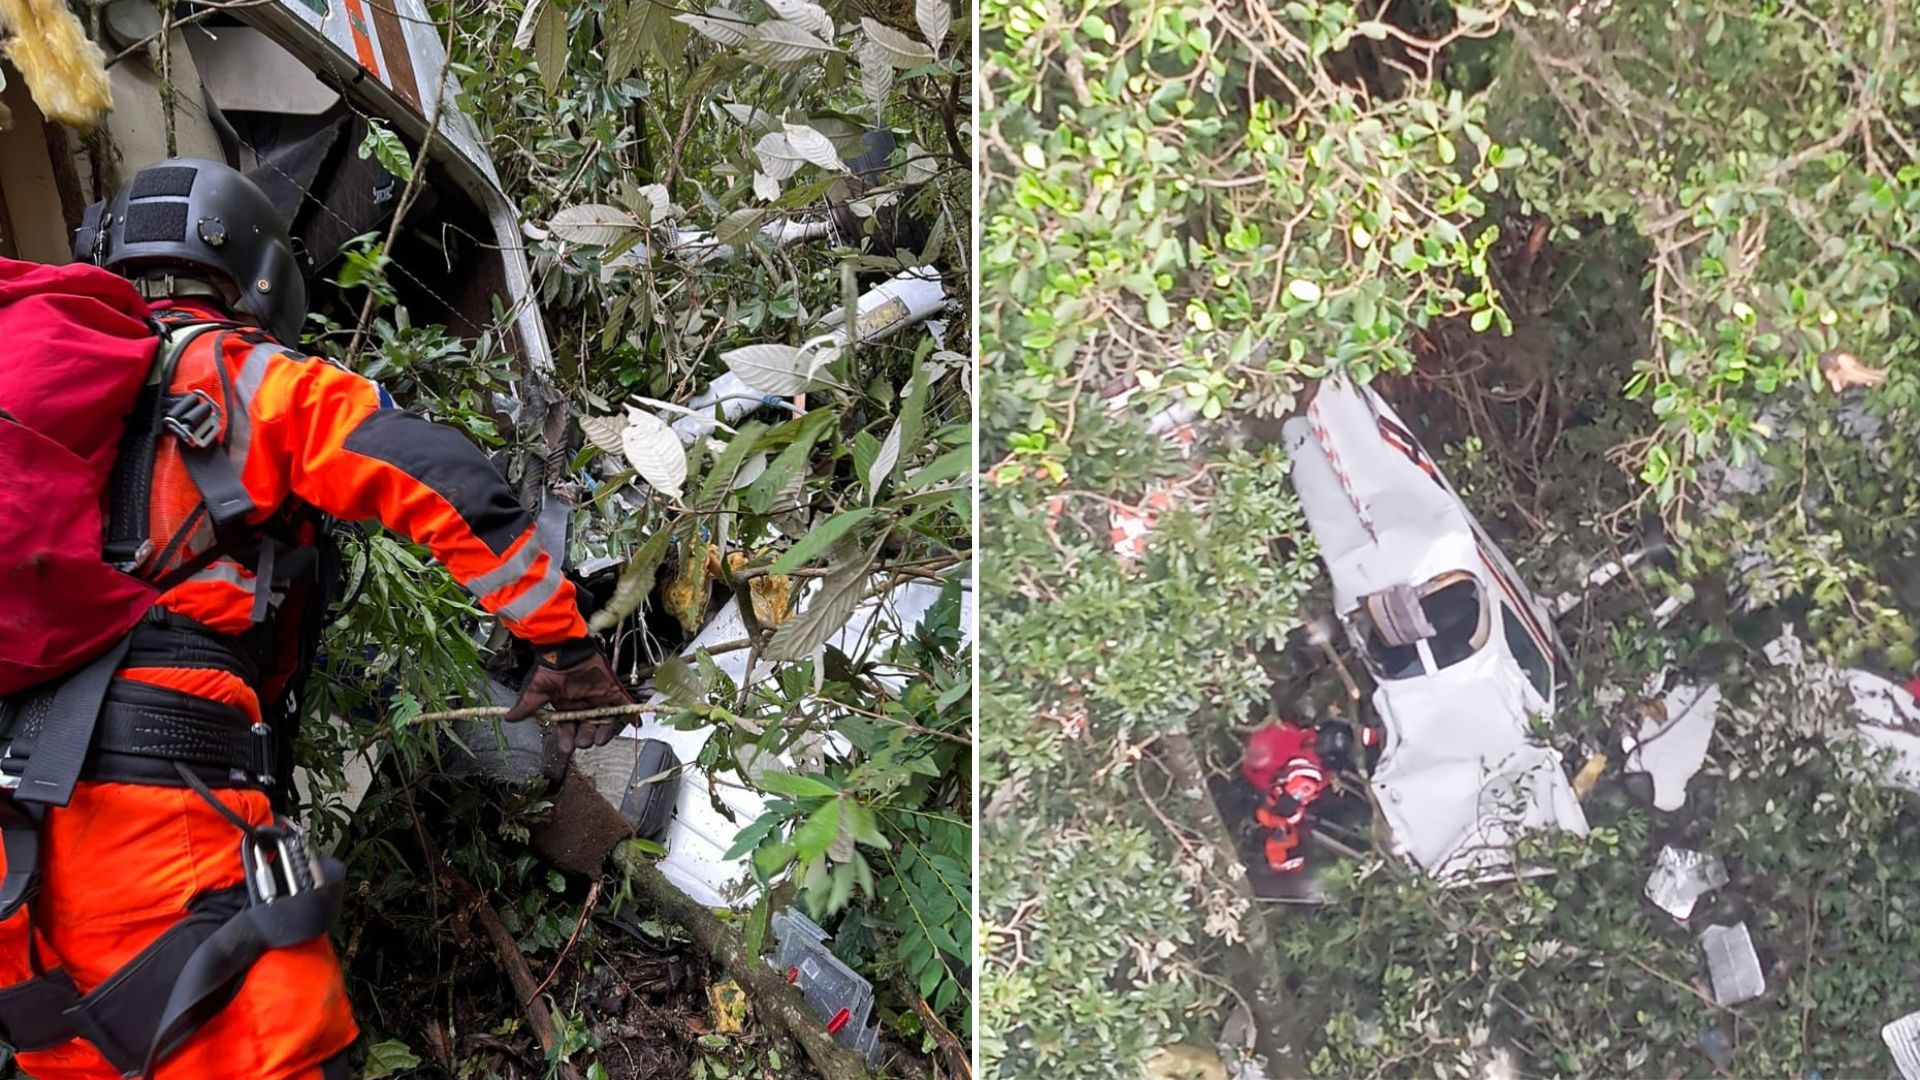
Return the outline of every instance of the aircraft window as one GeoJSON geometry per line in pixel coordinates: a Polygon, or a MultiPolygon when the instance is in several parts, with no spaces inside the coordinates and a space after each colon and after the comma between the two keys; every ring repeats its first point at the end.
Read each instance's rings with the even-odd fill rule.
{"type": "Polygon", "coordinates": [[[1381,636],[1378,630],[1368,620],[1366,637],[1368,657],[1380,677],[1388,679],[1402,679],[1415,677],[1424,673],[1424,668],[1416,645],[1389,645],[1381,636]]]}
{"type": "MultiPolygon", "coordinates": [[[[1468,658],[1483,648],[1490,636],[1490,620],[1478,580],[1468,571],[1456,571],[1438,576],[1420,587],[1420,607],[1435,632],[1426,639],[1436,667],[1443,670],[1468,658]]],[[[1388,679],[1410,678],[1427,673],[1416,644],[1391,645],[1373,624],[1363,605],[1353,616],[1364,629],[1368,659],[1380,677],[1388,679]]]]}
{"type": "Polygon", "coordinates": [[[1435,579],[1423,588],[1422,607],[1437,633],[1428,641],[1437,666],[1444,669],[1467,659],[1485,645],[1489,637],[1490,627],[1478,582],[1470,573],[1458,572],[1435,579]]]}
{"type": "Polygon", "coordinates": [[[1553,675],[1552,666],[1536,645],[1522,621],[1504,602],[1502,608],[1506,639],[1509,649],[1542,699],[1552,700],[1553,675]]]}

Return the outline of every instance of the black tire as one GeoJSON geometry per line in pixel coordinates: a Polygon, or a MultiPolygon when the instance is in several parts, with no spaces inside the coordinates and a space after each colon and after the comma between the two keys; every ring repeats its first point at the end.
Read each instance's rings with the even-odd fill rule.
{"type": "Polygon", "coordinates": [[[647,739],[642,742],[620,812],[634,827],[638,837],[663,843],[673,818],[681,782],[680,763],[672,748],[661,740],[647,739]]]}

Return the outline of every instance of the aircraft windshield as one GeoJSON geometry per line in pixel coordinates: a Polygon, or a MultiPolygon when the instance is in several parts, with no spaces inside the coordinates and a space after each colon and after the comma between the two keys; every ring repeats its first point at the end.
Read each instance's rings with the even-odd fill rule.
{"type": "MultiPolygon", "coordinates": [[[[1437,576],[1420,587],[1420,606],[1435,633],[1426,640],[1436,670],[1448,668],[1469,658],[1488,642],[1490,627],[1484,596],[1476,578],[1468,571],[1457,571],[1437,576]]],[[[1380,677],[1388,679],[1405,679],[1428,673],[1417,644],[1393,645],[1384,638],[1362,608],[1353,616],[1364,628],[1368,660],[1380,677]]]]}

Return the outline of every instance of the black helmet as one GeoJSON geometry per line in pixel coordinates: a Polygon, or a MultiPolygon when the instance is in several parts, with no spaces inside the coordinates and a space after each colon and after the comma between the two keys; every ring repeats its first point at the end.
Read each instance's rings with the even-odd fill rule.
{"type": "Polygon", "coordinates": [[[174,158],[141,169],[111,201],[92,205],[76,238],[75,256],[137,280],[152,272],[184,267],[203,269],[235,289],[238,303],[284,343],[295,343],[307,313],[307,284],[289,235],[288,223],[250,178],[224,164],[200,159],[174,158]]]}
{"type": "Polygon", "coordinates": [[[1316,752],[1326,765],[1338,768],[1351,766],[1354,762],[1355,739],[1351,726],[1343,721],[1329,721],[1318,728],[1316,736],[1316,752]]]}

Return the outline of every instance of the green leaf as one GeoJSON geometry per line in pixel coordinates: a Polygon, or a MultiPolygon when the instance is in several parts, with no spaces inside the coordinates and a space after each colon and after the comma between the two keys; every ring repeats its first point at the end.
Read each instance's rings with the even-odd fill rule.
{"type": "Polygon", "coordinates": [[[1319,302],[1322,297],[1322,292],[1320,286],[1312,281],[1304,279],[1295,279],[1289,283],[1287,290],[1290,295],[1300,302],[1310,304],[1319,302]]]}
{"type": "Polygon", "coordinates": [[[793,833],[792,840],[802,860],[812,860],[825,855],[839,833],[843,800],[836,797],[824,803],[811,814],[803,825],[793,833]]]}
{"type": "Polygon", "coordinates": [[[732,845],[722,857],[727,860],[737,859],[751,851],[775,831],[784,820],[780,814],[774,811],[768,811],[738,832],[732,845]]]}
{"type": "Polygon", "coordinates": [[[653,688],[665,696],[668,701],[677,705],[696,705],[705,703],[709,687],[695,668],[685,657],[676,655],[666,659],[656,667],[652,681],[653,688]]]}
{"type": "Polygon", "coordinates": [[[746,929],[743,941],[745,954],[750,957],[759,957],[770,926],[770,909],[771,893],[766,890],[761,890],[760,896],[746,922],[746,929]]]}
{"type": "Polygon", "coordinates": [[[704,508],[711,508],[716,497],[731,490],[734,479],[748,456],[758,448],[767,430],[766,425],[757,421],[751,421],[739,428],[713,466],[705,475],[694,504],[704,508]]]}
{"type": "Polygon", "coordinates": [[[388,1040],[376,1044],[369,1048],[367,1060],[359,1075],[366,1080],[383,1080],[398,1073],[417,1068],[422,1064],[421,1059],[410,1050],[406,1043],[396,1040],[388,1040]]]}
{"type": "Polygon", "coordinates": [[[887,849],[891,848],[891,843],[879,829],[876,815],[871,807],[858,803],[849,803],[846,812],[846,821],[855,839],[859,842],[876,848],[887,849]]]}
{"type": "Polygon", "coordinates": [[[641,609],[651,594],[660,567],[668,553],[673,534],[672,529],[662,528],[653,534],[620,574],[613,597],[601,611],[596,612],[589,622],[590,629],[602,633],[641,609]]]}
{"type": "Polygon", "coordinates": [[[852,456],[856,477],[863,486],[868,486],[868,479],[873,463],[878,455],[881,445],[880,441],[870,433],[863,430],[856,435],[852,448],[852,456]]]}
{"type": "Polygon", "coordinates": [[[742,504],[755,514],[765,514],[777,509],[776,501],[786,489],[789,483],[808,463],[814,446],[823,434],[831,429],[837,420],[835,412],[829,409],[818,409],[769,433],[768,441],[778,438],[785,429],[791,428],[791,441],[769,464],[761,476],[748,486],[742,497],[742,504]]]}
{"type": "Polygon", "coordinates": [[[834,514],[816,526],[776,560],[768,572],[775,574],[785,574],[804,565],[830,547],[856,525],[876,512],[871,506],[834,514]]]}
{"type": "Polygon", "coordinates": [[[769,878],[783,870],[792,862],[797,852],[796,846],[791,842],[782,842],[777,844],[760,847],[754,851],[752,859],[754,867],[763,877],[769,878]]]}
{"type": "Polygon", "coordinates": [[[403,183],[411,182],[414,175],[414,167],[410,149],[402,138],[383,123],[377,120],[369,121],[366,135],[358,149],[358,155],[362,160],[371,158],[387,172],[403,183]]]}
{"type": "Polygon", "coordinates": [[[758,785],[762,790],[775,794],[798,799],[833,796],[839,794],[838,789],[814,777],[779,771],[768,771],[760,775],[758,785]]]}
{"type": "Polygon", "coordinates": [[[971,445],[964,445],[947,451],[928,465],[904,479],[903,486],[910,490],[920,490],[963,475],[973,466],[975,458],[971,445]]]}
{"type": "Polygon", "coordinates": [[[881,541],[877,541],[870,549],[851,558],[820,580],[817,591],[800,613],[774,633],[764,649],[764,655],[771,660],[797,660],[811,655],[835,634],[845,627],[866,587],[870,569],[879,550],[881,541]]]}
{"type": "Polygon", "coordinates": [[[549,96],[555,92],[567,70],[566,62],[569,50],[567,14],[562,5],[562,0],[544,0],[534,31],[534,54],[542,83],[549,96]]]}
{"type": "Polygon", "coordinates": [[[1170,307],[1166,298],[1160,292],[1155,292],[1148,297],[1146,303],[1146,312],[1149,323],[1154,329],[1165,329],[1170,326],[1172,320],[1170,307]]]}

